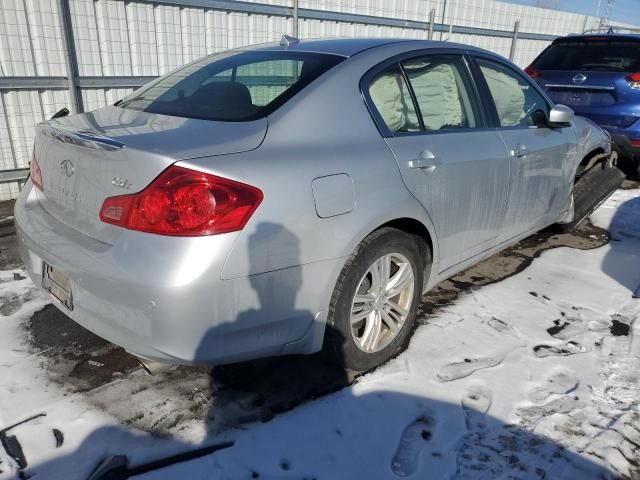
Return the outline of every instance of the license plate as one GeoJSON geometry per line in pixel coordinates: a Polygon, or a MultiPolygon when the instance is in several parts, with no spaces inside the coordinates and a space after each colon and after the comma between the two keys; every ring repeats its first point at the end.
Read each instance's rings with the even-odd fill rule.
{"type": "Polygon", "coordinates": [[[561,102],[565,104],[572,105],[576,105],[585,103],[588,98],[588,92],[566,92],[563,96],[561,102]]]}
{"type": "Polygon", "coordinates": [[[73,310],[73,301],[70,282],[68,276],[63,272],[47,264],[44,264],[43,279],[43,287],[54,297],[67,307],[68,309],[73,310]]]}

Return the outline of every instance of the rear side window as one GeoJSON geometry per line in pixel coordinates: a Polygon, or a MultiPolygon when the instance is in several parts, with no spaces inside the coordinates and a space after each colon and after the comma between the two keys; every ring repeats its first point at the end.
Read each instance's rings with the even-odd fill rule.
{"type": "Polygon", "coordinates": [[[468,89],[464,82],[466,66],[460,56],[429,56],[404,62],[403,67],[413,89],[424,126],[425,130],[438,130],[464,128],[473,128],[477,127],[476,116],[473,110],[468,89]]]}
{"type": "Polygon", "coordinates": [[[418,119],[411,96],[403,75],[398,65],[394,65],[376,76],[369,85],[369,94],[378,112],[389,129],[392,133],[420,131],[420,127],[418,119]]]}
{"type": "Polygon", "coordinates": [[[600,71],[617,72],[640,72],[640,41],[610,40],[605,39],[598,39],[579,41],[574,40],[570,41],[556,42],[543,52],[534,64],[534,68],[540,70],[600,71]]]}
{"type": "Polygon", "coordinates": [[[495,105],[500,126],[505,127],[533,127],[545,125],[548,117],[548,104],[541,94],[534,88],[531,82],[510,68],[498,63],[477,57],[477,62],[488,86],[495,105]]]}
{"type": "Polygon", "coordinates": [[[122,100],[119,107],[180,117],[224,121],[249,121],[268,115],[315,79],[345,58],[333,55],[301,52],[241,52],[235,51],[212,55],[182,68],[159,79],[122,100]]]}

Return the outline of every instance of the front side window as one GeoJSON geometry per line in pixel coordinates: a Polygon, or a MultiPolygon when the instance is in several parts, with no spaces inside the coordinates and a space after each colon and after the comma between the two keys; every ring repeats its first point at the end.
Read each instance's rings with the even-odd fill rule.
{"type": "Polygon", "coordinates": [[[475,128],[478,122],[471,103],[468,87],[464,80],[466,68],[461,56],[441,55],[435,55],[403,62],[403,67],[414,92],[424,126],[427,131],[465,128],[475,128]]]}
{"type": "Polygon", "coordinates": [[[135,92],[120,102],[118,107],[180,117],[224,121],[249,121],[268,115],[316,78],[343,60],[343,57],[325,54],[301,52],[259,51],[235,51],[211,55],[163,77],[135,92]]]}
{"type": "Polygon", "coordinates": [[[420,131],[420,127],[418,119],[410,93],[400,69],[398,65],[394,65],[378,74],[371,82],[369,86],[369,95],[378,112],[389,129],[392,133],[420,131]]]}
{"type": "Polygon", "coordinates": [[[477,62],[488,86],[497,111],[500,127],[536,127],[546,125],[548,114],[548,104],[543,97],[528,80],[507,66],[489,60],[478,58],[477,62]]]}

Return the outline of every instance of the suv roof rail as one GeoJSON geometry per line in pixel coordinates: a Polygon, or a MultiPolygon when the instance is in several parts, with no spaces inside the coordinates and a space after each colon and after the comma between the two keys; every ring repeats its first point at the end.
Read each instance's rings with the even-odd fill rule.
{"type": "Polygon", "coordinates": [[[593,28],[583,30],[583,34],[595,33],[606,34],[640,34],[640,28],[626,27],[607,25],[593,28]]]}

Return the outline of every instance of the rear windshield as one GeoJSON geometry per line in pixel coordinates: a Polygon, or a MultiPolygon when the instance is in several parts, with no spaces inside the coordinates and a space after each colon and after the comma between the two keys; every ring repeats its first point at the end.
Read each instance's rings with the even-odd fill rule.
{"type": "Polygon", "coordinates": [[[640,41],[598,39],[592,40],[561,42],[553,43],[534,64],[534,68],[538,70],[561,70],[627,72],[640,72],[640,41]]]}
{"type": "Polygon", "coordinates": [[[130,95],[117,104],[118,107],[180,117],[224,121],[249,121],[268,115],[316,78],[343,60],[343,57],[319,53],[268,51],[231,51],[212,55],[188,65],[157,80],[130,95]]]}

